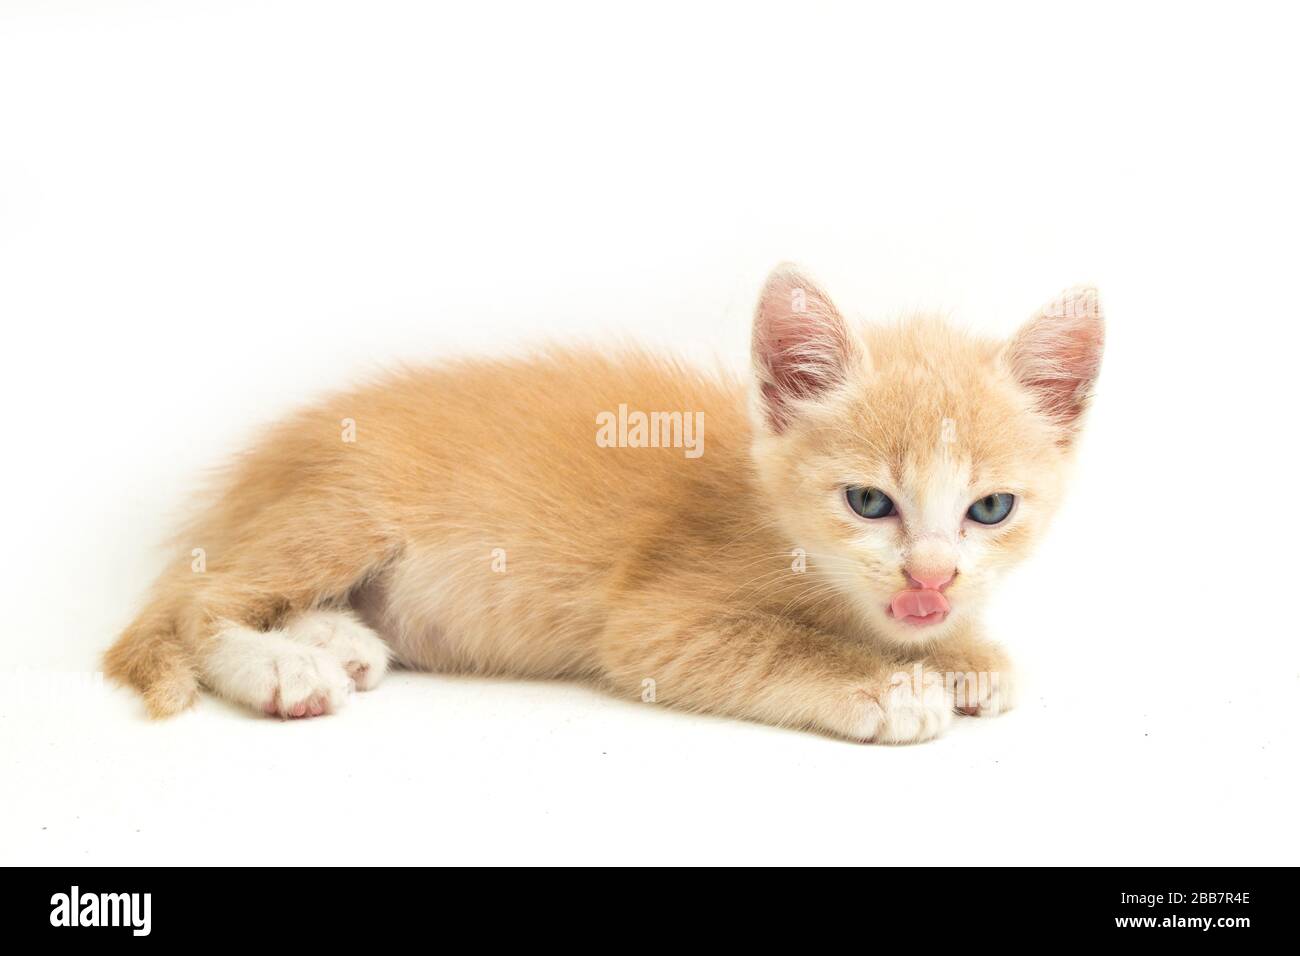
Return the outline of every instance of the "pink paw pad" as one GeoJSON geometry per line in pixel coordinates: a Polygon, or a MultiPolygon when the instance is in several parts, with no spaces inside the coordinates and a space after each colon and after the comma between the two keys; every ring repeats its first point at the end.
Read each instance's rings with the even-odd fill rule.
{"type": "Polygon", "coordinates": [[[281,707],[278,694],[263,706],[263,711],[270,716],[277,716],[287,719],[294,719],[320,716],[329,712],[329,701],[327,695],[315,695],[286,708],[281,707]]]}

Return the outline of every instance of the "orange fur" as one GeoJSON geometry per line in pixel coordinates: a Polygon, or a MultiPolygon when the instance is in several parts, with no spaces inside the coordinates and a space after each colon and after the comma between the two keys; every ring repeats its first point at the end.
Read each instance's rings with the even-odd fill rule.
{"type": "MultiPolygon", "coordinates": [[[[157,583],[146,607],[107,654],[108,674],[141,690],[153,716],[168,715],[190,705],[228,626],[276,631],[311,609],[353,607],[409,667],[597,680],[622,696],[652,696],[663,703],[860,738],[919,739],[942,728],[932,700],[902,699],[890,676],[914,659],[949,669],[1005,669],[1005,659],[978,635],[979,600],[999,571],[1028,552],[1060,495],[1073,432],[1057,418],[1070,401],[1082,409],[1095,363],[1065,399],[1039,391],[1048,357],[1091,349],[1074,336],[1054,352],[1052,316],[1037,319],[1031,376],[1021,373],[1025,348],[973,338],[929,318],[846,333],[824,294],[787,268],[773,275],[763,303],[804,282],[838,342],[831,382],[820,387],[816,361],[786,376],[798,386],[775,418],[762,384],[773,336],[756,335],[759,387],[639,352],[550,351],[527,360],[464,361],[413,371],[329,399],[280,423],[234,464],[218,495],[183,534],[179,561],[157,583]],[[1004,529],[959,529],[960,572],[952,587],[953,615],[935,631],[911,636],[883,613],[919,530],[903,520],[889,529],[870,527],[842,504],[846,482],[889,486],[920,515],[997,490],[1020,495],[1016,520],[1004,529]],[[598,416],[623,404],[636,410],[704,412],[704,454],[692,459],[679,448],[607,448],[595,442],[598,416]],[[191,549],[204,549],[206,569],[191,570],[191,549]],[[355,441],[343,440],[344,419],[355,421],[355,441]]],[[[1100,349],[1100,314],[1087,327],[1100,349]]]]}

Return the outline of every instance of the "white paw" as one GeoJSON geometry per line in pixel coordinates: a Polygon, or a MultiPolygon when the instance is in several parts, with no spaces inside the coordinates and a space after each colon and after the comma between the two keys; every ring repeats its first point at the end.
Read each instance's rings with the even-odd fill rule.
{"type": "Polygon", "coordinates": [[[264,698],[263,709],[266,713],[286,718],[312,717],[337,711],[345,702],[352,689],[351,679],[331,655],[309,647],[296,646],[293,652],[280,655],[274,661],[275,672],[273,686],[264,698]]]}
{"type": "Polygon", "coordinates": [[[1014,676],[1008,671],[957,674],[953,676],[952,692],[956,711],[966,716],[983,717],[995,717],[1013,708],[1016,701],[1014,676]]]}
{"type": "Polygon", "coordinates": [[[217,632],[201,663],[204,683],[221,695],[269,714],[287,718],[312,717],[337,711],[345,702],[354,684],[337,659],[326,651],[288,639],[281,631],[259,632],[246,627],[229,626],[217,632]]]}
{"type": "Polygon", "coordinates": [[[318,610],[305,613],[294,619],[285,628],[285,635],[292,640],[323,650],[338,662],[359,690],[369,690],[378,684],[388,669],[390,658],[390,650],[387,643],[350,611],[318,610]]]}
{"type": "Polygon", "coordinates": [[[858,736],[875,743],[908,743],[929,740],[938,736],[951,724],[954,715],[952,699],[941,682],[925,682],[918,688],[912,680],[900,681],[889,684],[878,697],[869,699],[858,736]]]}

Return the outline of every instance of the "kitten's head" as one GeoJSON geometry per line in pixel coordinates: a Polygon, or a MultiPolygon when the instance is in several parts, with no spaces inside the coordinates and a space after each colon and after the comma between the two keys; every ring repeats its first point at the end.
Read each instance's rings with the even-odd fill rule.
{"type": "Polygon", "coordinates": [[[1077,287],[1037,312],[1008,343],[978,339],[931,318],[860,330],[850,329],[823,290],[789,266],[771,274],[761,294],[754,325],[755,458],[769,511],[793,541],[879,634],[902,643],[941,638],[978,605],[1001,572],[1026,555],[1059,501],[1068,464],[1099,367],[1104,328],[1095,290],[1077,287]]]}

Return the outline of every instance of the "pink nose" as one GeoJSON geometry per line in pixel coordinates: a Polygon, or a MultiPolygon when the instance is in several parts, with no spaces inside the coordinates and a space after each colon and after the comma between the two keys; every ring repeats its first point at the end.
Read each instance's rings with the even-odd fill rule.
{"type": "Polygon", "coordinates": [[[952,580],[955,575],[955,569],[939,570],[921,570],[910,570],[906,572],[910,581],[921,588],[927,590],[942,591],[952,580]]]}

